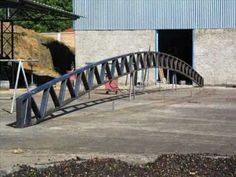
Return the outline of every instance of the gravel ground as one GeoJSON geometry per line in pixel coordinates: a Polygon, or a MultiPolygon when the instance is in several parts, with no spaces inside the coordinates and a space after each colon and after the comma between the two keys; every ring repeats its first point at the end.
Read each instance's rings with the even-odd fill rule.
{"type": "Polygon", "coordinates": [[[60,162],[48,167],[42,168],[36,168],[24,165],[23,166],[19,166],[19,170],[13,173],[6,175],[6,177],[70,177],[74,176],[79,177],[124,177],[128,176],[137,177],[190,177],[236,177],[236,156],[222,156],[214,154],[188,154],[184,155],[172,154],[167,155],[162,155],[153,162],[148,163],[144,164],[131,164],[118,160],[109,158],[105,159],[99,159],[97,158],[89,160],[84,160],[79,158],[73,159],[66,161],[60,162]]]}

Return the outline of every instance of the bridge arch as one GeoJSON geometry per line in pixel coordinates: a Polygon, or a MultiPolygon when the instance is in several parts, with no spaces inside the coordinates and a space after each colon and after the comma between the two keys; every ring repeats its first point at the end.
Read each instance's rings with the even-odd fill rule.
{"type": "Polygon", "coordinates": [[[110,81],[118,78],[135,72],[139,70],[156,67],[161,68],[168,69],[172,71],[176,72],[185,76],[197,84],[198,86],[203,87],[204,85],[204,79],[189,65],[185,62],[176,57],[170,55],[165,53],[157,52],[141,52],[131,53],[106,59],[80,68],[71,73],[62,76],[52,80],[32,90],[27,92],[16,99],[16,128],[22,128],[30,126],[32,123],[32,112],[33,112],[37,121],[42,121],[48,116],[62,107],[77,99],[86,93],[110,81]],[[33,96],[38,93],[42,93],[42,98],[41,102],[39,106],[33,96]],[[48,102],[50,96],[54,104],[52,109],[48,111],[48,102]],[[59,92],[58,96],[56,93],[54,87],[57,83],[61,83],[59,92]],[[76,75],[76,80],[73,86],[70,80],[70,77],[76,75]],[[65,99],[65,93],[68,91],[70,94],[70,98],[65,99]],[[84,90],[81,89],[81,83],[84,87],[84,90]],[[106,75],[109,79],[104,79],[106,75]]]}

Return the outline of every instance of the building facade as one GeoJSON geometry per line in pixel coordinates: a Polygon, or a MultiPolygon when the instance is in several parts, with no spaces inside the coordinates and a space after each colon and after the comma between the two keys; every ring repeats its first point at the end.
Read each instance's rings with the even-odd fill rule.
{"type": "Polygon", "coordinates": [[[206,85],[215,85],[236,84],[236,1],[234,0],[74,0],[74,12],[85,17],[77,21],[74,26],[76,31],[76,62],[78,67],[87,62],[93,62],[110,57],[127,53],[148,50],[164,52],[176,56],[185,61],[196,69],[205,79],[206,85]]]}

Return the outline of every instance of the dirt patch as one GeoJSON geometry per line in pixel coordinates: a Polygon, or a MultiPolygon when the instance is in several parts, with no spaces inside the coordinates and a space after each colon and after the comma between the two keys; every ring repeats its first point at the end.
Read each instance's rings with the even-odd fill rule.
{"type": "MultiPolygon", "coordinates": [[[[27,59],[31,58],[40,62],[36,63],[24,63],[24,66],[27,72],[30,72],[32,65],[33,67],[33,71],[35,75],[42,76],[56,77],[62,74],[66,73],[66,70],[70,70],[71,66],[74,62],[75,58],[74,49],[67,46],[63,43],[35,32],[35,31],[23,28],[19,26],[14,26],[15,36],[14,38],[15,42],[15,46],[14,52],[15,58],[20,59],[27,59]]],[[[9,33],[4,35],[10,35],[9,33]]]]}
{"type": "Polygon", "coordinates": [[[212,176],[217,177],[232,177],[236,176],[236,156],[230,156],[232,157],[204,154],[191,154],[183,155],[174,154],[170,155],[161,155],[158,159],[151,163],[143,164],[130,164],[119,160],[111,159],[95,159],[83,161],[83,160],[79,158],[61,162],[52,166],[45,168],[39,169],[27,166],[20,166],[19,171],[13,173],[5,176],[7,177],[20,176],[42,177],[61,176],[59,177],[72,176],[101,177],[105,176],[114,177],[126,176],[147,177],[145,176],[154,177],[197,177],[208,177],[212,176]]]}

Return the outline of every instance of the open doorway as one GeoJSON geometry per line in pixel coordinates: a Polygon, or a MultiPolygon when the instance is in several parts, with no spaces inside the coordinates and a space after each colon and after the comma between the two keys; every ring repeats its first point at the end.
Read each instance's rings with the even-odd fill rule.
{"type": "MultiPolygon", "coordinates": [[[[163,52],[177,57],[189,64],[191,66],[193,66],[193,31],[191,30],[158,30],[158,48],[159,52],[163,52]]],[[[185,80],[187,84],[192,84],[191,80],[179,74],[177,74],[178,82],[181,80],[185,80]]],[[[170,72],[170,79],[172,79],[172,72],[170,72]]]]}

